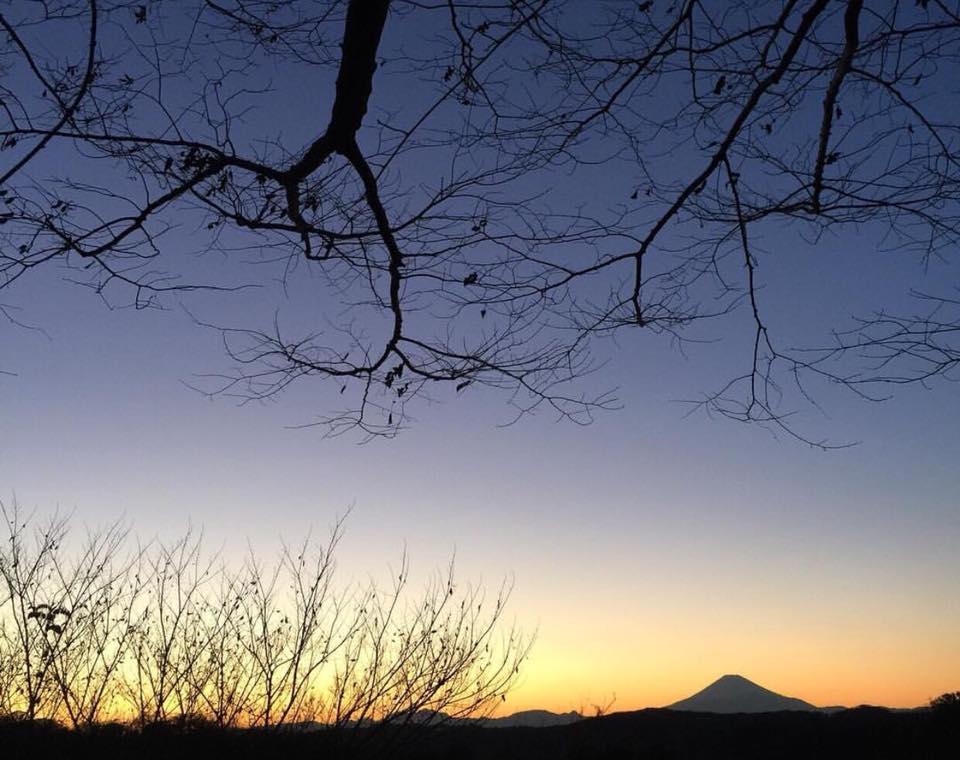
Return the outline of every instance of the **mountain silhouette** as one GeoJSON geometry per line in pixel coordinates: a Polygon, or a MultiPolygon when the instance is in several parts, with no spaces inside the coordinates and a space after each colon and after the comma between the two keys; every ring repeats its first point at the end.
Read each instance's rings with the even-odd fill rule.
{"type": "Polygon", "coordinates": [[[575,711],[564,713],[555,713],[545,710],[527,710],[496,718],[487,718],[481,722],[485,726],[501,728],[514,727],[536,727],[534,728],[565,725],[582,720],[584,716],[575,711]]]}
{"type": "Polygon", "coordinates": [[[814,711],[818,708],[802,700],[781,695],[762,687],[739,675],[724,675],[701,691],[687,698],[666,706],[670,710],[718,713],[757,713],[787,711],[814,711]]]}

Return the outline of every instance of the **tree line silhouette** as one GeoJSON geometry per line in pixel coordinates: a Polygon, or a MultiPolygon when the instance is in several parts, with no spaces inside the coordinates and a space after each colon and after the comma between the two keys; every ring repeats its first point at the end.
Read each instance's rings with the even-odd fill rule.
{"type": "Polygon", "coordinates": [[[502,700],[517,678],[530,644],[516,628],[503,625],[508,585],[489,598],[479,589],[456,584],[452,566],[434,578],[420,594],[410,594],[407,557],[383,589],[375,583],[336,586],[334,555],[344,527],[340,520],[323,543],[307,538],[295,545],[285,545],[271,562],[250,553],[236,566],[205,550],[200,532],[191,529],[177,540],[140,543],[120,523],[76,537],[62,515],[39,521],[14,504],[0,507],[5,535],[0,551],[0,716],[28,721],[53,720],[77,729],[116,719],[140,727],[163,722],[205,721],[219,727],[277,728],[314,722],[329,729],[430,723],[441,718],[483,715],[502,700]]]}

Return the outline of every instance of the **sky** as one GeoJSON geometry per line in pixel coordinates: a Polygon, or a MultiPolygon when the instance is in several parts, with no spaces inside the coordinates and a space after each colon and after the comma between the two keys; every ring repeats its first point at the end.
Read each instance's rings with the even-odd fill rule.
{"type": "MultiPolygon", "coordinates": [[[[123,517],[144,537],[202,524],[209,542],[239,554],[247,541],[268,551],[280,540],[323,529],[349,510],[338,566],[345,580],[383,576],[406,549],[417,579],[455,558],[460,581],[491,586],[512,581],[511,615],[537,639],[520,682],[503,709],[629,709],[664,705],[693,693],[725,673],[739,673],[767,687],[818,704],[915,706],[960,685],[960,503],[960,441],[955,386],[905,387],[878,405],[829,388],[821,389],[824,412],[805,410],[804,428],[854,446],[824,452],[761,428],[693,414],[683,405],[731,367],[742,336],[678,351],[663,338],[630,335],[598,348],[608,363],[594,382],[615,389],[622,405],[584,428],[541,413],[513,424],[503,396],[488,389],[438,391],[436,403],[416,407],[410,427],[396,439],[359,444],[357,437],[325,438],[323,428],[308,426],[336,391],[307,382],[268,402],[247,404],[197,393],[198,376],[224,367],[219,334],[196,326],[190,313],[236,317],[251,303],[232,296],[201,294],[171,298],[165,310],[112,309],[51,269],[0,293],[0,302],[36,330],[0,323],[0,382],[0,498],[40,511],[72,511],[76,522],[95,526],[123,517]]],[[[766,287],[780,294],[773,320],[787,330],[814,331],[873,299],[900,306],[904,273],[927,285],[957,272],[945,263],[919,274],[911,261],[884,255],[865,275],[860,264],[876,241],[853,233],[818,247],[772,239],[768,245],[789,256],[787,266],[771,270],[766,287]]],[[[256,294],[261,310],[283,309],[302,320],[317,304],[297,302],[294,293],[256,294]]],[[[612,193],[628,192],[634,178],[625,175],[604,186],[612,193]]],[[[190,245],[187,232],[167,242],[173,247],[190,245]]]]}

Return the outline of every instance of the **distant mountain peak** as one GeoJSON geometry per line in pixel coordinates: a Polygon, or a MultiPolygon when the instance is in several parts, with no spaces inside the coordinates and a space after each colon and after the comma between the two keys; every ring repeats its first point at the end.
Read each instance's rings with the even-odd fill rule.
{"type": "Polygon", "coordinates": [[[713,685],[724,683],[744,683],[759,688],[763,688],[743,676],[739,674],[725,674],[715,681],[713,685]]]}
{"type": "Polygon", "coordinates": [[[800,699],[784,696],[763,687],[738,674],[728,674],[721,677],[702,690],[687,698],[670,705],[666,709],[686,711],[721,713],[749,713],[817,710],[815,706],[800,699]]]}

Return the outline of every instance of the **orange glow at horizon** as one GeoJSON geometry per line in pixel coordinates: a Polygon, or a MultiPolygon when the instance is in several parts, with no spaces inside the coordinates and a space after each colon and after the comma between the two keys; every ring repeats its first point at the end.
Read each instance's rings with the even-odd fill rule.
{"type": "Polygon", "coordinates": [[[584,621],[584,626],[550,634],[542,630],[518,685],[497,714],[505,714],[530,709],[546,709],[555,712],[579,711],[591,715],[598,707],[609,713],[665,706],[697,692],[725,674],[736,673],[785,696],[800,698],[817,706],[853,706],[868,704],[897,708],[921,707],[940,694],[960,688],[960,653],[956,646],[957,620],[944,620],[941,626],[917,633],[905,620],[903,626],[872,629],[870,625],[832,630],[826,625],[808,625],[795,632],[752,630],[751,620],[728,621],[711,634],[693,636],[678,628],[657,632],[656,621],[634,635],[610,633],[610,629],[584,621]]]}

